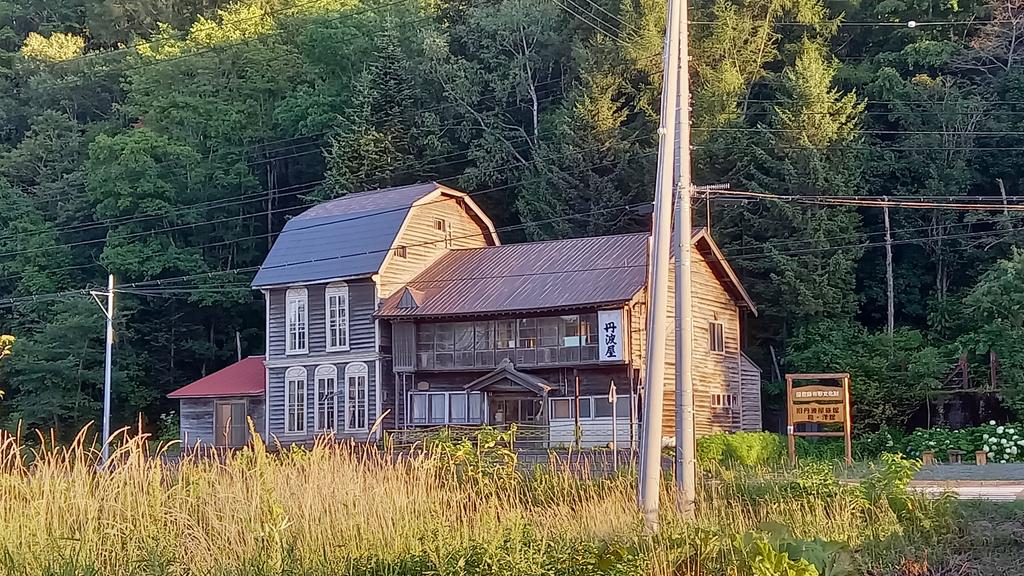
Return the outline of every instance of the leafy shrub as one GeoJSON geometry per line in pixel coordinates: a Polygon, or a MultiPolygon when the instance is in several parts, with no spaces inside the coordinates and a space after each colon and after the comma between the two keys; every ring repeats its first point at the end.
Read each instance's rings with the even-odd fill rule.
{"type": "Polygon", "coordinates": [[[879,431],[860,434],[853,439],[853,456],[855,460],[865,461],[878,459],[883,453],[899,452],[905,441],[904,434],[899,430],[883,426],[879,431]]]}
{"type": "Polygon", "coordinates": [[[738,432],[714,434],[698,439],[697,448],[697,456],[700,463],[738,464],[744,466],[755,466],[771,464],[781,461],[785,452],[784,441],[780,435],[768,432],[738,432]]]}
{"type": "Polygon", "coordinates": [[[990,462],[1024,462],[1024,423],[1010,423],[999,425],[993,420],[988,423],[978,427],[955,430],[940,428],[915,430],[903,443],[905,454],[914,457],[920,457],[926,449],[934,451],[938,460],[947,460],[949,450],[959,450],[971,454],[977,451],[986,451],[990,462]]]}
{"type": "Polygon", "coordinates": [[[798,437],[796,440],[796,447],[798,458],[802,461],[810,460],[813,461],[831,461],[840,460],[845,457],[845,452],[844,441],[839,438],[810,438],[798,437]]]}

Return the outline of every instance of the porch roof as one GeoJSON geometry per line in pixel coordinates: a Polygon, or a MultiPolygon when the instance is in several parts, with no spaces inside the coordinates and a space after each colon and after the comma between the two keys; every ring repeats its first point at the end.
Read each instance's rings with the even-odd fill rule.
{"type": "Polygon", "coordinates": [[[468,391],[480,391],[503,380],[507,380],[539,395],[544,395],[554,389],[547,381],[539,377],[516,370],[511,361],[505,359],[495,370],[471,382],[464,387],[468,391]]]}

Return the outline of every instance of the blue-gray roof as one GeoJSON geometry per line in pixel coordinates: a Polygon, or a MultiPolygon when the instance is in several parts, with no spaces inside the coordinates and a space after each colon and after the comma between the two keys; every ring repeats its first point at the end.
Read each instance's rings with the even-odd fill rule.
{"type": "Polygon", "coordinates": [[[410,209],[415,202],[437,189],[439,184],[432,182],[351,194],[313,207],[288,222],[275,242],[251,284],[255,288],[341,278],[353,278],[371,275],[378,272],[410,209]]]}

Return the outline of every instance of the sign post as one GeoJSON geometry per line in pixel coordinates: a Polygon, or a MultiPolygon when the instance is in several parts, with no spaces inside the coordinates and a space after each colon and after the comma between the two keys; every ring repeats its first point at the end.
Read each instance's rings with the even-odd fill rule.
{"type": "Polygon", "coordinates": [[[795,441],[797,436],[812,437],[844,437],[846,464],[852,466],[852,417],[850,387],[850,375],[846,373],[828,373],[824,374],[786,374],[787,404],[787,435],[790,464],[796,465],[796,448],[795,441]],[[797,425],[802,423],[829,425],[841,425],[842,431],[797,431],[797,425]],[[794,381],[838,381],[841,386],[813,385],[794,387],[794,381]]]}
{"type": "Polygon", "coordinates": [[[617,471],[618,467],[617,460],[617,392],[614,380],[611,380],[609,389],[608,400],[611,405],[612,421],[612,436],[611,445],[613,460],[613,470],[617,471]]]}

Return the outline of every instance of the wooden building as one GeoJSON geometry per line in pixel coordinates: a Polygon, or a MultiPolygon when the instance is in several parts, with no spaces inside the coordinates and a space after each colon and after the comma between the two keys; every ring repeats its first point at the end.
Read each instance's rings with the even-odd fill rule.
{"type": "MultiPolygon", "coordinates": [[[[534,437],[549,446],[575,442],[577,420],[584,445],[606,444],[611,438],[612,408],[607,396],[612,382],[616,383],[619,441],[628,441],[631,423],[643,418],[638,409],[643,382],[649,242],[647,233],[502,245],[488,216],[465,194],[432,182],[349,195],[314,207],[288,222],[252,283],[266,301],[266,349],[262,403],[247,399],[246,414],[261,406],[260,430],[272,444],[307,443],[319,435],[364,440],[384,430],[417,430],[438,426],[507,425],[513,423],[535,431],[534,437]]],[[[698,430],[704,432],[760,428],[760,372],[740,351],[741,315],[757,311],[709,235],[699,230],[693,235],[695,304],[693,331],[698,430]]],[[[216,424],[216,411],[229,400],[208,397],[197,403],[177,392],[183,403],[182,436],[216,442],[205,422],[216,424]]],[[[672,437],[674,368],[670,367],[666,384],[665,438],[672,437]]],[[[674,359],[674,330],[665,345],[674,359]]]]}

